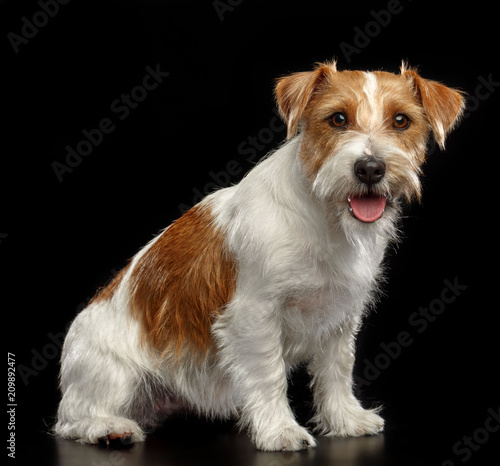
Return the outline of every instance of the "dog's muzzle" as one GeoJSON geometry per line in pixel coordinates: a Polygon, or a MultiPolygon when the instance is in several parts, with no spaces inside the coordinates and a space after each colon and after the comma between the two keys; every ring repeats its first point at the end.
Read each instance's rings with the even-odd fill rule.
{"type": "Polygon", "coordinates": [[[369,223],[376,221],[382,216],[385,210],[387,201],[387,195],[381,195],[373,193],[370,188],[381,181],[385,175],[386,165],[383,160],[373,157],[359,158],[354,165],[354,171],[355,175],[360,181],[368,186],[369,190],[367,194],[348,196],[347,200],[349,209],[353,216],[362,222],[369,223]]]}

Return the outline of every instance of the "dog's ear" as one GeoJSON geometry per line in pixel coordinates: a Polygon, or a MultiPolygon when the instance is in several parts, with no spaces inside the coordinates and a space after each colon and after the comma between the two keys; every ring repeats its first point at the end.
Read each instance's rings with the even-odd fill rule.
{"type": "Polygon", "coordinates": [[[275,88],[275,95],[280,115],[287,125],[287,140],[296,135],[299,129],[299,123],[303,113],[315,90],[328,73],[336,73],[336,61],[329,63],[321,63],[312,71],[294,73],[286,77],[278,78],[275,88]]]}
{"type": "Polygon", "coordinates": [[[416,71],[410,69],[406,69],[406,63],[401,68],[401,73],[409,82],[421,103],[423,107],[436,141],[441,149],[444,149],[446,136],[454,127],[460,119],[465,107],[465,100],[461,91],[450,88],[438,82],[426,79],[420,77],[416,71]]]}

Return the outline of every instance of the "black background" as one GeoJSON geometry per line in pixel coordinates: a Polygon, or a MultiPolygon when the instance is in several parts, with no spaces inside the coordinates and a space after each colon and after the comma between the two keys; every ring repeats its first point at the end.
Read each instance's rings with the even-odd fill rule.
{"type": "MultiPolygon", "coordinates": [[[[251,166],[284,138],[284,131],[262,132],[274,118],[273,79],[290,72],[310,69],[315,62],[338,57],[340,69],[382,69],[396,72],[403,58],[423,74],[469,93],[467,117],[448,139],[446,152],[434,148],[424,169],[422,202],[406,209],[402,225],[404,241],[387,255],[388,281],[377,309],[368,316],[359,338],[356,375],[365,379],[367,364],[378,361],[380,373],[357,391],[365,404],[382,403],[387,424],[383,445],[360,461],[340,464],[441,464],[446,460],[462,465],[467,455],[452,452],[458,441],[484,427],[489,408],[497,412],[500,404],[498,376],[497,221],[497,114],[500,75],[496,48],[495,11],[458,3],[429,6],[417,1],[402,0],[387,25],[375,27],[373,13],[395,4],[384,0],[364,4],[351,2],[223,1],[230,8],[217,12],[213,2],[131,0],[69,1],[16,51],[9,33],[22,34],[23,16],[30,20],[42,7],[35,1],[0,2],[2,85],[0,264],[2,272],[2,309],[6,317],[7,351],[15,354],[17,367],[16,460],[46,458],[48,464],[71,464],[60,456],[67,443],[58,444],[59,460],[51,455],[56,445],[44,432],[53,421],[58,399],[57,376],[61,337],[79,309],[136,251],[198,199],[198,192],[209,191],[216,173],[223,184],[237,182],[251,166]],[[75,148],[83,138],[82,131],[96,129],[104,118],[111,118],[115,128],[60,181],[53,170],[53,161],[65,163],[67,145],[75,148]],[[440,297],[447,279],[468,287],[423,331],[411,323],[411,315],[440,297]],[[143,82],[147,66],[170,74],[121,120],[111,104],[143,82]],[[382,358],[383,346],[395,342],[404,330],[413,340],[393,358],[382,358]],[[240,152],[253,137],[260,144],[253,161],[240,152]],[[241,171],[227,179],[221,174],[232,159],[241,171]],[[357,46],[357,51],[346,57],[344,45],[357,46]],[[362,38],[357,31],[366,29],[373,36],[362,38]]],[[[175,434],[188,437],[190,442],[178,443],[179,462],[157,464],[182,464],[182,449],[203,448],[206,465],[215,454],[200,438],[229,431],[228,452],[247,451],[252,464],[270,464],[271,457],[255,457],[244,434],[235,435],[230,426],[183,418],[153,434],[141,453],[175,434]]],[[[307,420],[308,391],[300,388],[306,382],[304,372],[297,372],[290,394],[298,414],[307,420]]],[[[466,463],[491,464],[500,436],[493,432],[466,463]]],[[[272,457],[276,464],[298,464],[313,460],[306,452],[302,456],[272,457]]],[[[94,447],[76,447],[72,457],[86,458],[94,447]]],[[[346,444],[326,442],[320,448],[344,448],[346,444]]],[[[348,443],[354,453],[361,443],[348,443]]]]}

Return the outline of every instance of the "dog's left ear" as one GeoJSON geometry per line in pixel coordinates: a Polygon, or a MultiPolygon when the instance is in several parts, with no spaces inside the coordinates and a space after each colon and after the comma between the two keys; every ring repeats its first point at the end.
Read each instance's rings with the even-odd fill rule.
{"type": "Polygon", "coordinates": [[[400,72],[408,80],[412,86],[424,109],[436,141],[441,149],[444,149],[446,136],[454,127],[460,119],[465,107],[465,100],[461,91],[450,88],[438,82],[422,78],[413,70],[407,69],[404,64],[400,72]]]}
{"type": "Polygon", "coordinates": [[[280,115],[287,125],[287,140],[296,135],[299,129],[299,123],[303,113],[315,90],[323,80],[327,74],[336,72],[336,61],[329,63],[321,63],[312,71],[294,73],[288,76],[278,79],[275,89],[275,95],[280,115]]]}

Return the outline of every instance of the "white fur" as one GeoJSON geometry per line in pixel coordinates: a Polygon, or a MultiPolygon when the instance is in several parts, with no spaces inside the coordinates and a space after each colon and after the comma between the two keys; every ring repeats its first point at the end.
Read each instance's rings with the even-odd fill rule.
{"type": "Polygon", "coordinates": [[[227,246],[238,264],[238,280],[235,296],[212,327],[219,351],[200,364],[176,362],[175,357],[159,362],[139,344],[139,323],[130,315],[128,279],[135,265],[154,240],[135,257],[118,290],[111,300],[93,303],[74,320],[64,344],[61,373],[62,398],[55,430],[59,435],[92,443],[112,432],[133,432],[133,441],[145,439],[141,426],[154,422],[155,402],[165,401],[164,412],[180,398],[183,405],[209,416],[239,415],[241,425],[249,427],[257,447],[264,450],[301,449],[304,441],[313,446],[316,440],[294,419],[286,398],[287,374],[297,364],[309,360],[319,410],[315,419],[323,432],[342,435],[359,435],[379,431],[384,422],[373,412],[363,410],[352,394],[353,335],[363,311],[372,300],[380,265],[389,236],[384,225],[357,225],[356,219],[344,218],[353,231],[338,227],[338,218],[347,214],[328,210],[328,206],[318,200],[310,183],[303,175],[298,155],[300,136],[290,141],[255,167],[238,185],[217,191],[202,201],[211,205],[216,225],[225,231],[227,246]]]}
{"type": "MultiPolygon", "coordinates": [[[[368,113],[370,117],[368,126],[372,128],[376,125],[380,124],[383,119],[381,119],[381,114],[382,108],[378,105],[376,101],[377,93],[377,86],[378,88],[377,78],[374,73],[370,72],[364,72],[364,74],[366,81],[363,87],[363,91],[365,95],[368,108],[368,113]]],[[[362,107],[360,105],[360,110],[362,107]]]]}
{"type": "Polygon", "coordinates": [[[225,234],[225,245],[237,265],[237,282],[234,296],[214,322],[212,330],[216,350],[210,352],[205,360],[180,359],[168,354],[162,359],[139,344],[140,325],[130,313],[130,276],[138,260],[155,240],[138,253],[114,296],[109,301],[97,301],[89,305],[73,322],[63,348],[61,375],[62,398],[55,430],[61,436],[92,443],[109,434],[131,432],[135,441],[144,440],[143,428],[182,406],[209,416],[239,417],[240,425],[249,429],[253,442],[262,450],[297,450],[316,443],[311,434],[297,423],[287,401],[287,377],[291,369],[301,363],[307,363],[311,376],[316,412],[313,421],[321,434],[346,436],[378,433],[385,423],[375,410],[365,410],[354,396],[352,386],[355,338],[363,313],[374,300],[383,258],[388,242],[395,238],[399,210],[397,198],[419,189],[418,166],[388,136],[378,135],[374,129],[383,115],[376,106],[377,79],[367,72],[363,97],[373,112],[366,131],[352,132],[323,165],[313,181],[305,176],[300,156],[302,135],[296,136],[262,161],[237,185],[216,191],[202,201],[211,208],[214,224],[225,234]],[[388,168],[385,178],[374,188],[390,200],[383,216],[376,222],[366,225],[349,215],[347,194],[362,190],[352,168],[357,158],[364,155],[374,155],[387,161],[388,168]],[[406,178],[405,186],[391,179],[391,166],[406,178]]]}
{"type": "Polygon", "coordinates": [[[356,235],[357,242],[353,243],[348,234],[330,219],[325,204],[319,203],[301,170],[297,153],[301,137],[291,141],[255,168],[239,185],[224,192],[217,192],[211,199],[216,209],[218,223],[226,228],[229,248],[237,258],[239,273],[236,296],[213,327],[219,344],[222,363],[242,394],[241,424],[250,427],[256,447],[267,450],[300,448],[301,440],[314,444],[309,434],[297,425],[286,400],[286,383],[288,370],[299,363],[313,359],[316,363],[311,365],[314,384],[323,386],[318,392],[317,403],[320,408],[316,420],[323,430],[342,435],[359,435],[379,431],[384,423],[375,413],[363,410],[352,394],[351,378],[353,357],[349,355],[346,363],[335,336],[344,329],[349,336],[371,299],[387,240],[381,228],[376,227],[356,235]],[[342,387],[334,396],[324,388],[339,379],[342,387]],[[333,411],[342,424],[331,426],[333,411]],[[335,365],[335,358],[339,359],[340,366],[335,365]]]}

